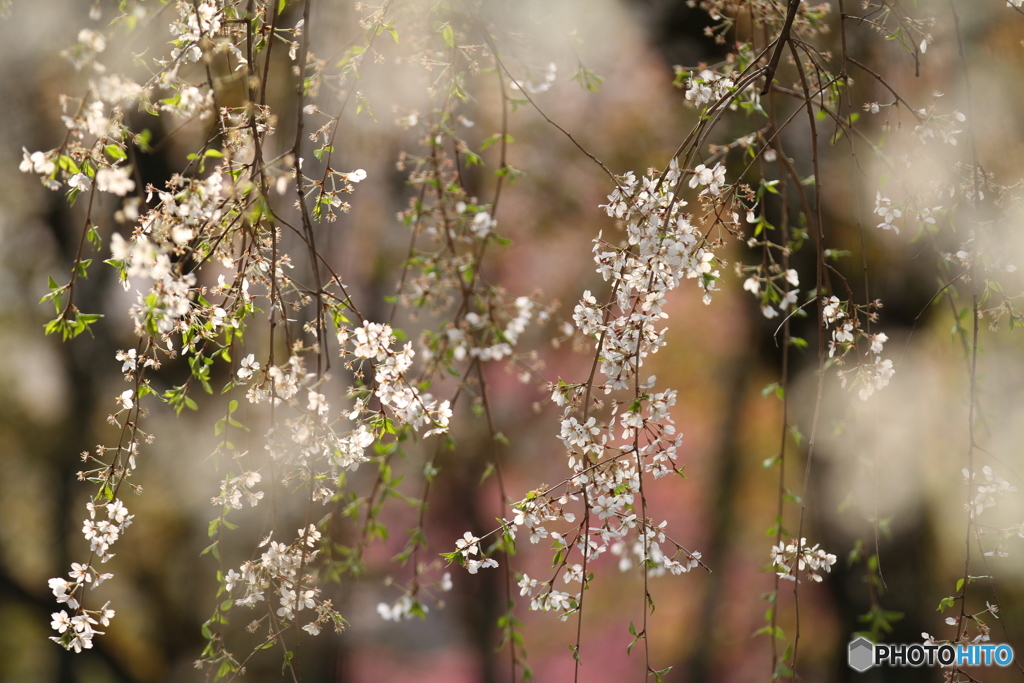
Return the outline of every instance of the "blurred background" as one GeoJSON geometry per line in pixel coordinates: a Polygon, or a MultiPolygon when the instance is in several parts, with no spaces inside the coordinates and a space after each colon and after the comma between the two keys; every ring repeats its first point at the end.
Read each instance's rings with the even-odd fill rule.
{"type": "MultiPolygon", "coordinates": [[[[94,650],[72,656],[48,640],[55,603],[45,583],[87,552],[79,527],[90,487],[76,481],[81,452],[110,439],[106,419],[123,387],[115,352],[134,344],[125,312],[131,302],[109,269],[94,267],[78,305],[107,317],[70,344],[42,335],[50,304],[39,305],[48,277],[65,278],[77,248],[82,214],[18,167],[23,151],[54,149],[64,134],[58,97],[81,94],[80,78],[59,54],[90,21],[84,0],[16,1],[0,29],[0,604],[0,682],[87,682],[201,681],[194,664],[204,643],[199,627],[214,609],[216,564],[203,551],[221,477],[209,460],[215,441],[210,415],[151,404],[147,430],[156,435],[134,479],[145,491],[127,502],[136,517],[108,567],[116,576],[103,587],[118,614],[94,650]]],[[[792,454],[784,484],[809,505],[804,535],[840,558],[822,584],[803,584],[800,596],[800,677],[805,681],[939,680],[938,669],[875,670],[856,675],[846,666],[846,645],[856,631],[871,631],[871,609],[892,612],[889,642],[920,642],[923,631],[943,640],[955,634],[936,607],[964,573],[968,373],[948,300],[929,305],[943,283],[935,253],[957,251],[967,236],[948,225],[935,236],[876,231],[875,192],[901,183],[862,146],[856,163],[845,141],[823,147],[820,172],[828,247],[853,252],[836,267],[858,284],[866,261],[871,295],[884,303],[879,324],[897,370],[888,388],[862,403],[828,373],[810,490],[800,492],[804,462],[792,454]],[[877,544],[883,587],[869,586],[866,560],[877,544]]],[[[779,379],[778,320],[766,320],[730,266],[710,307],[688,282],[668,301],[669,344],[648,362],[660,385],[680,390],[673,416],[684,437],[685,479],[663,480],[649,488],[653,515],[713,570],[651,581],[657,605],[649,627],[653,663],[673,667],[665,681],[768,681],[771,676],[771,642],[761,634],[774,575],[767,569],[778,496],[778,470],[764,465],[779,452],[781,403],[762,389],[779,379]]],[[[663,166],[696,120],[673,83],[673,67],[721,61],[726,51],[706,36],[707,14],[673,0],[568,0],[554,7],[525,2],[503,20],[531,38],[509,60],[539,73],[556,63],[554,86],[534,98],[546,113],[616,173],[663,166]],[[579,60],[605,79],[595,94],[568,80],[579,60]]],[[[384,622],[376,605],[395,601],[410,570],[391,564],[415,511],[396,498],[382,512],[392,537],[370,547],[364,576],[324,587],[351,624],[343,635],[327,633],[303,642],[303,677],[306,681],[492,683],[509,680],[509,658],[493,626],[507,599],[500,573],[451,570],[454,590],[437,594],[426,621],[384,622]]],[[[611,189],[601,170],[528,106],[511,113],[509,163],[527,174],[507,189],[496,219],[512,245],[492,258],[486,277],[514,295],[540,293],[568,318],[583,289],[604,290],[590,257],[591,239],[614,226],[598,207],[611,189]]],[[[383,310],[409,237],[395,216],[411,193],[395,164],[401,151],[418,152],[416,137],[394,120],[428,106],[400,68],[366,66],[364,92],[377,118],[350,116],[338,147],[339,167],[367,169],[349,213],[330,226],[327,250],[369,318],[383,310]]],[[[962,29],[972,77],[978,155],[987,170],[1008,185],[1019,179],[1024,155],[1022,39],[1024,19],[997,1],[964,4],[962,29]]],[[[512,445],[501,454],[511,498],[567,475],[558,433],[559,416],[542,389],[495,364],[489,370],[495,420],[512,445]]],[[[450,551],[464,531],[488,532],[500,511],[493,478],[478,486],[495,445],[462,405],[454,452],[443,456],[427,519],[432,553],[450,551]]],[[[1024,418],[1024,357],[1020,334],[983,330],[978,371],[982,411],[980,460],[1018,489],[1024,418]]],[[[596,683],[643,679],[641,648],[626,656],[629,623],[643,618],[642,577],[605,559],[586,604],[580,680],[596,683]]],[[[928,107],[942,90],[942,106],[967,111],[949,5],[924,1],[913,11],[939,17],[917,78],[912,55],[862,28],[851,34],[851,49],[915,106],[928,107]]],[[[1024,649],[1024,584],[1021,539],[1010,539],[1004,557],[974,557],[971,574],[995,576],[976,583],[969,611],[981,611],[997,593],[1002,610],[990,638],[1024,649]]],[[[517,607],[531,667],[541,682],[572,680],[576,620],[528,612],[525,602],[517,607]]],[[[816,385],[815,324],[795,318],[794,334],[808,338],[810,349],[790,355],[791,422],[808,434],[816,385]]],[[[140,171],[157,186],[183,165],[193,139],[186,134],[159,144],[175,121],[153,122],[157,152],[139,157],[140,171]]],[[[355,31],[351,3],[314,3],[313,52],[327,54],[355,31]]],[[[582,379],[590,367],[586,356],[544,342],[548,330],[532,328],[520,347],[538,349],[547,379],[582,379]]],[[[475,125],[464,136],[476,145],[501,128],[492,77],[479,76],[462,114],[475,125]]],[[[861,126],[896,160],[919,153],[897,119],[882,113],[861,126]]],[[[228,567],[244,561],[266,525],[261,508],[238,513],[244,524],[225,552],[228,567]]],[[[247,681],[279,680],[280,654],[272,649],[247,663],[247,681]]],[[[1024,519],[1019,490],[1004,497],[986,523],[1005,528],[1024,519]]],[[[802,173],[810,173],[806,123],[796,123],[784,139],[802,173]]],[[[536,576],[549,571],[549,554],[525,543],[512,568],[536,576]]],[[[777,608],[788,643],[794,634],[793,596],[784,583],[777,608]]],[[[892,100],[878,84],[859,77],[853,93],[866,102],[892,100]]],[[[814,285],[812,248],[792,257],[806,291],[814,285]]],[[[983,681],[1021,679],[1017,666],[976,672],[983,681]]],[[[723,254],[732,263],[758,263],[759,256],[734,243],[723,254]]],[[[164,389],[188,370],[168,363],[153,385],[164,389]]],[[[1009,261],[1024,266],[1019,231],[1008,230],[1009,261]]],[[[419,494],[421,464],[406,461],[408,495],[419,494]]],[[[112,203],[97,214],[106,244],[115,226],[112,203]]],[[[747,126],[739,114],[723,123],[721,143],[747,126]]],[[[798,507],[788,502],[782,523],[795,532],[798,507]]],[[[492,181],[487,171],[471,180],[485,198],[492,181]]],[[[954,148],[934,177],[956,172],[954,148]]],[[[1007,274],[1006,291],[1020,292],[1020,271],[1007,274]]],[[[289,117],[282,114],[278,145],[288,145],[289,117]]],[[[158,16],[150,32],[159,41],[167,26],[158,16]]],[[[275,97],[283,104],[291,86],[282,80],[275,97]]],[[[237,607],[232,623],[243,625],[247,615],[237,607]]],[[[108,19],[115,3],[99,3],[108,19]]],[[[495,168],[495,148],[483,156],[495,168]]]]}

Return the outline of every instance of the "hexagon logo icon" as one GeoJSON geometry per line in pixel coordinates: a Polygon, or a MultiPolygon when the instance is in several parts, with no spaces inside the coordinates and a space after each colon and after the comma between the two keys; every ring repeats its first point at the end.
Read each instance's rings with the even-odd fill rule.
{"type": "Polygon", "coordinates": [[[849,643],[848,650],[848,663],[851,668],[859,672],[863,672],[872,667],[874,662],[874,647],[872,643],[865,638],[861,637],[849,643]]]}

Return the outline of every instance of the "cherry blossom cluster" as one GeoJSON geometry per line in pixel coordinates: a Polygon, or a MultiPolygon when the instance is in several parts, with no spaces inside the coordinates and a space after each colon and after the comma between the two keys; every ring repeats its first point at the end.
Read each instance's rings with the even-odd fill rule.
{"type": "Polygon", "coordinates": [[[891,360],[880,357],[888,337],[885,333],[870,333],[862,327],[861,316],[869,323],[877,322],[881,302],[876,300],[867,305],[857,305],[842,301],[834,295],[823,300],[823,317],[826,328],[831,328],[831,339],[828,344],[829,358],[839,365],[843,365],[851,354],[856,360],[856,367],[836,371],[844,387],[852,380],[854,386],[859,386],[858,397],[866,401],[874,392],[887,386],[895,371],[891,360]],[[866,343],[868,347],[866,359],[855,353],[860,342],[866,343]]]}
{"type": "Polygon", "coordinates": [[[456,541],[456,550],[463,558],[463,563],[467,570],[471,574],[476,574],[482,568],[498,567],[497,561],[491,558],[487,558],[480,560],[473,559],[480,551],[480,545],[481,539],[476,537],[469,532],[465,532],[463,538],[456,541]]]}
{"type": "MultiPolygon", "coordinates": [[[[284,419],[282,425],[270,430],[268,448],[275,459],[288,464],[298,475],[311,467],[327,465],[332,476],[322,478],[313,497],[327,504],[335,492],[330,485],[340,471],[353,470],[368,459],[364,452],[374,441],[375,420],[380,418],[380,412],[367,409],[366,402],[369,396],[365,391],[355,391],[356,399],[344,422],[337,423],[315,373],[306,372],[302,355],[289,356],[287,364],[270,366],[266,371],[250,375],[247,396],[251,403],[272,402],[276,405],[289,405],[294,414],[284,419]]],[[[388,326],[369,323],[356,330],[356,357],[383,359],[376,365],[377,395],[382,405],[392,409],[392,417],[414,429],[430,425],[430,434],[446,431],[451,412],[445,400],[440,402],[406,383],[400,374],[411,360],[412,350],[408,346],[401,352],[395,353],[387,349],[392,340],[388,326]],[[379,334],[388,334],[388,340],[380,338],[379,334]],[[369,328],[371,337],[364,334],[369,328]],[[374,329],[380,332],[373,338],[374,329]]],[[[255,493],[247,492],[246,482],[259,482],[258,474],[248,473],[228,485],[217,500],[234,500],[240,490],[253,504],[255,493]]],[[[238,370],[252,373],[254,361],[238,370]]]]}
{"type": "Polygon", "coordinates": [[[918,111],[923,121],[914,128],[913,135],[922,145],[934,140],[940,140],[945,144],[956,146],[958,141],[958,135],[963,132],[962,128],[957,127],[966,122],[966,118],[963,113],[955,111],[950,114],[934,114],[924,108],[918,111]]]}
{"type": "MultiPolygon", "coordinates": [[[[972,520],[976,520],[983,512],[998,507],[1006,495],[1018,491],[1017,487],[1006,481],[990,465],[986,465],[973,473],[966,467],[962,469],[963,479],[971,491],[973,498],[965,507],[972,520]]],[[[983,530],[979,532],[979,540],[991,538],[991,543],[983,554],[987,557],[1009,557],[1010,539],[1024,539],[1024,523],[1012,524],[1008,526],[995,526],[990,518],[985,524],[977,523],[983,530]]]]}
{"type": "MultiPolygon", "coordinates": [[[[998,605],[986,600],[984,609],[972,614],[968,613],[961,616],[950,616],[944,620],[947,625],[960,627],[958,631],[959,636],[956,640],[944,639],[938,639],[927,632],[922,632],[921,635],[926,645],[944,644],[954,642],[965,644],[976,644],[990,641],[992,627],[987,623],[988,615],[995,619],[1000,619],[998,605]]],[[[940,606],[940,610],[950,607],[955,598],[944,598],[940,606]]],[[[985,577],[972,577],[976,578],[987,578],[985,577]]]]}
{"type": "Polygon", "coordinates": [[[991,466],[986,465],[981,468],[980,477],[978,472],[974,472],[972,478],[970,470],[963,468],[962,472],[966,483],[974,490],[973,500],[968,510],[972,518],[975,518],[987,509],[997,507],[998,499],[1009,493],[1016,491],[1016,487],[1010,484],[996,473],[991,466]]]}
{"type": "Polygon", "coordinates": [[[510,83],[510,88],[514,90],[518,90],[522,89],[531,94],[537,94],[545,92],[549,90],[555,82],[557,75],[557,64],[551,61],[539,76],[528,72],[525,77],[518,81],[510,83]]]}
{"type": "MultiPolygon", "coordinates": [[[[421,585],[414,588],[407,588],[406,592],[393,603],[381,602],[377,604],[377,612],[384,621],[402,621],[414,618],[425,618],[430,609],[428,604],[420,600],[419,595],[421,585]]],[[[441,577],[436,583],[436,588],[442,592],[447,592],[454,588],[450,572],[444,572],[441,577]]]]}
{"type": "MultiPolygon", "coordinates": [[[[426,425],[432,426],[423,436],[446,433],[451,416],[450,401],[437,399],[405,380],[404,375],[412,367],[415,354],[411,342],[407,342],[401,350],[393,350],[391,346],[395,340],[390,325],[367,322],[351,331],[343,327],[338,333],[339,344],[350,340],[353,344],[352,354],[357,358],[374,361],[374,380],[376,387],[374,394],[383,406],[390,408],[403,424],[408,425],[415,431],[426,425]]],[[[360,406],[357,411],[366,409],[360,406]]]]}
{"type": "Polygon", "coordinates": [[[292,623],[300,620],[299,613],[307,609],[314,613],[313,618],[301,627],[313,636],[319,634],[323,625],[330,624],[337,632],[343,630],[345,621],[328,600],[321,600],[316,575],[308,572],[319,552],[316,548],[321,534],[312,524],[308,528],[298,530],[298,537],[290,544],[273,541],[269,535],[260,543],[259,548],[266,548],[257,560],[245,561],[237,571],[230,569],[225,576],[225,587],[232,594],[238,587],[243,596],[235,599],[235,605],[253,607],[266,600],[268,591],[277,599],[277,609],[269,616],[271,633],[278,632],[292,623]]]}
{"type": "Polygon", "coordinates": [[[213,505],[227,506],[233,509],[241,509],[243,497],[251,507],[255,507],[263,497],[264,493],[252,488],[261,481],[262,475],[258,472],[248,471],[239,476],[226,478],[223,483],[220,495],[212,499],[213,505]]]}
{"type": "Polygon", "coordinates": [[[85,607],[86,593],[114,576],[111,572],[101,573],[95,568],[94,560],[104,564],[114,557],[111,549],[135,519],[115,493],[123,486],[138,492],[139,488],[128,480],[137,465],[139,438],[150,442],[153,438],[138,428],[139,407],[137,402],[142,394],[151,392],[142,375],[147,368],[159,368],[159,363],[147,354],[132,349],[115,353],[127,381],[135,382],[138,389],[125,389],[116,398],[118,412],[108,416],[108,422],[121,428],[121,441],[117,447],[97,446],[94,456],[87,451],[82,454],[82,461],[96,463],[93,469],[79,473],[78,478],[100,485],[100,494],[86,504],[88,516],[82,522],[82,535],[89,544],[89,558],[83,563],[73,562],[69,580],[60,577],[50,578],[49,584],[58,604],[65,604],[74,611],[70,614],[65,610],[53,614],[52,627],[61,634],[50,639],[76,653],[92,647],[92,639],[104,632],[94,629],[96,625],[108,626],[114,614],[108,603],[96,611],[85,607]],[[124,423],[118,420],[123,415],[124,423]]]}
{"type": "MultiPolygon", "coordinates": [[[[553,306],[542,304],[533,296],[512,296],[499,287],[489,286],[477,276],[479,260],[488,246],[509,244],[501,235],[493,206],[466,195],[459,182],[458,161],[449,154],[447,141],[457,149],[467,149],[467,143],[459,137],[459,129],[473,125],[464,117],[442,111],[438,121],[430,122],[414,114],[403,119],[403,125],[427,129],[423,140],[429,152],[420,156],[402,152],[397,167],[409,171],[409,183],[421,191],[398,216],[413,232],[416,267],[406,271],[396,302],[411,310],[426,309],[437,313],[461,301],[455,316],[436,330],[426,329],[420,335],[418,353],[426,366],[425,374],[432,377],[436,372],[456,373],[462,363],[498,361],[530,367],[535,363],[534,354],[517,352],[521,338],[531,324],[544,324],[550,320],[553,306]]],[[[502,144],[499,134],[494,144],[502,144]]]]}
{"type": "Polygon", "coordinates": [[[914,54],[916,58],[921,58],[927,50],[927,46],[934,39],[929,31],[936,23],[935,17],[915,17],[906,12],[903,7],[882,2],[875,2],[871,0],[866,0],[863,4],[863,10],[875,19],[869,23],[869,27],[881,35],[887,40],[897,40],[904,50],[914,54]]]}
{"type": "MultiPolygon", "coordinates": [[[[514,506],[515,517],[503,520],[502,533],[514,539],[524,531],[532,545],[549,538],[555,551],[554,576],[546,582],[523,575],[519,583],[522,595],[531,597],[531,609],[560,612],[563,620],[579,608],[581,594],[554,589],[556,578],[585,588],[589,579],[584,567],[606,552],[618,557],[622,570],[640,566],[652,574],[686,572],[699,565],[699,557],[665,536],[665,523],[655,525],[647,518],[642,479],[647,474],[656,479],[677,471],[675,462],[682,437],[675,429],[670,411],[676,400],[675,390],[654,391],[655,376],[641,382],[638,373],[645,359],[664,345],[665,297],[685,279],[696,279],[708,303],[719,274],[714,268],[714,254],[682,210],[687,205],[676,193],[685,178],[674,158],[663,175],[652,172],[639,180],[631,173],[619,178],[604,210],[624,226],[626,240],[619,246],[597,236],[593,252],[597,270],[611,286],[610,302],[601,305],[590,291],[585,291],[572,316],[578,332],[592,342],[603,379],[581,384],[559,383],[552,387],[552,402],[564,408],[558,436],[565,449],[570,472],[561,494],[552,489],[537,490],[514,506]],[[589,412],[598,406],[592,395],[595,390],[610,396],[608,410],[601,421],[589,412]],[[575,523],[577,514],[567,509],[583,504],[584,518],[568,532],[551,527],[575,523]],[[569,561],[576,550],[581,561],[569,561]],[[623,392],[632,398],[617,398],[623,392]]],[[[494,559],[475,560],[479,539],[467,532],[451,556],[475,573],[494,559]]],[[[691,186],[705,185],[703,192],[716,192],[721,173],[701,167],[693,173],[691,186]]]]}
{"type": "Polygon", "coordinates": [[[180,59],[185,62],[197,62],[203,54],[198,42],[205,37],[213,38],[222,28],[222,12],[235,3],[225,2],[214,3],[207,0],[201,3],[176,2],[178,19],[170,24],[170,32],[174,39],[174,48],[171,52],[172,61],[180,59]]]}
{"type": "Polygon", "coordinates": [[[88,79],[88,94],[80,98],[61,97],[62,119],[68,133],[62,145],[54,150],[30,152],[26,149],[20,168],[22,172],[38,174],[44,186],[52,190],[67,188],[71,202],[80,194],[98,191],[124,197],[136,188],[131,167],[127,165],[126,140],[132,135],[123,122],[125,107],[148,97],[148,88],[123,75],[107,75],[99,57],[107,48],[107,40],[102,31],[83,28],[78,35],[78,43],[63,53],[76,69],[85,73],[88,79]]]}
{"type": "Polygon", "coordinates": [[[880,191],[876,193],[876,201],[874,213],[882,219],[876,227],[883,230],[891,230],[898,235],[901,228],[896,224],[905,222],[904,211],[913,216],[923,230],[936,225],[937,217],[944,213],[943,207],[939,205],[917,209],[896,203],[891,199],[882,195],[880,191]]]}
{"type": "MultiPolygon", "coordinates": [[[[73,617],[64,610],[51,614],[51,628],[58,632],[59,636],[50,636],[51,640],[63,646],[67,649],[79,653],[84,649],[92,649],[94,637],[106,633],[93,628],[97,625],[107,627],[115,614],[114,610],[108,608],[109,603],[105,604],[100,610],[82,610],[71,604],[76,601],[71,597],[67,601],[76,612],[73,617]]],[[[65,588],[65,584],[55,583],[61,579],[51,579],[50,584],[60,603],[60,597],[67,597],[60,593],[65,588]]],[[[103,574],[97,576],[94,586],[98,585],[102,578],[110,575],[103,574]]]]}
{"type": "Polygon", "coordinates": [[[108,626],[115,613],[107,604],[98,610],[87,609],[84,605],[85,595],[89,589],[97,587],[108,579],[113,577],[113,573],[101,573],[93,566],[93,557],[104,564],[114,556],[109,550],[135,518],[118,498],[98,506],[93,501],[87,502],[88,517],[83,523],[82,534],[90,544],[91,553],[89,561],[82,563],[72,562],[69,580],[59,577],[49,579],[49,586],[58,604],[66,604],[73,612],[69,615],[65,609],[53,614],[51,626],[60,635],[52,636],[51,640],[76,653],[93,647],[93,637],[104,633],[95,629],[96,625],[108,626]],[[105,513],[105,518],[97,518],[97,512],[105,513]]]}
{"type": "Polygon", "coordinates": [[[726,97],[736,85],[733,79],[727,76],[720,75],[709,69],[705,69],[696,74],[691,73],[686,80],[686,86],[685,99],[698,108],[702,108],[707,102],[716,102],[726,97]]]}
{"type": "Polygon", "coordinates": [[[781,313],[785,315],[796,306],[798,300],[800,279],[797,271],[791,268],[783,269],[775,264],[766,267],[762,265],[746,269],[751,273],[744,281],[743,289],[757,298],[760,304],[762,315],[769,320],[776,317],[781,313]]]}
{"type": "MultiPolygon", "coordinates": [[[[79,476],[100,486],[108,518],[96,518],[101,506],[92,506],[82,528],[93,558],[108,561],[111,547],[132,520],[115,494],[121,488],[139,490],[129,479],[136,467],[139,441],[151,439],[139,429],[141,398],[156,393],[143,374],[160,368],[159,351],[168,357],[187,355],[192,373],[187,383],[156,395],[177,409],[197,407],[187,393],[191,384],[209,390],[214,355],[229,359],[228,350],[243,336],[246,320],[256,312],[253,299],[266,293],[271,309],[284,312],[282,291],[294,297],[295,288],[285,274],[289,257],[275,250],[277,236],[252,209],[264,199],[263,184],[269,179],[280,193],[294,174],[294,159],[287,154],[269,165],[255,162],[259,140],[273,132],[268,108],[256,105],[251,116],[226,108],[218,114],[214,82],[190,82],[181,66],[221,51],[239,68],[247,63],[236,42],[245,36],[238,1],[206,0],[200,3],[176,2],[170,27],[173,43],[169,58],[154,57],[151,80],[141,85],[125,75],[108,75],[99,58],[113,43],[111,33],[148,17],[146,6],[122,2],[122,11],[108,29],[85,29],[65,56],[86,75],[87,91],[79,98],[62,97],[66,138],[58,149],[25,153],[19,169],[37,175],[49,189],[67,189],[70,201],[87,195],[89,212],[82,241],[99,250],[103,243],[92,214],[102,192],[117,200],[116,220],[132,227],[110,234],[110,265],[117,269],[125,291],[137,288],[137,298],[130,311],[140,343],[115,355],[126,380],[134,385],[114,396],[119,409],[108,421],[122,430],[117,448],[102,446],[82,457],[97,466],[79,476]],[[150,133],[130,131],[125,113],[134,104],[152,115],[174,116],[185,129],[197,119],[239,123],[235,129],[225,126],[223,148],[203,146],[184,169],[160,187],[139,188],[137,175],[127,161],[133,147],[149,152],[150,133]],[[205,285],[197,270],[207,261],[236,271],[232,282],[221,273],[216,286],[205,285]],[[207,301],[209,295],[223,296],[220,301],[207,301]]],[[[107,626],[113,610],[86,611],[81,594],[112,575],[95,573],[91,561],[73,565],[72,582],[57,578],[50,582],[59,603],[68,603],[77,613],[55,615],[56,642],[76,651],[90,647],[96,624],[107,626]]],[[[288,400],[289,383],[307,388],[309,412],[322,417],[325,403],[299,362],[264,370],[250,353],[232,376],[242,383],[257,376],[264,385],[279,381],[288,400]]],[[[100,316],[79,313],[73,303],[75,277],[85,277],[91,259],[80,258],[70,284],[50,286],[59,317],[46,328],[74,337],[100,316]]],[[[321,439],[315,450],[345,466],[362,459],[362,451],[374,441],[363,424],[335,440],[321,439]]],[[[264,493],[255,489],[263,475],[250,469],[226,478],[214,503],[230,510],[240,507],[244,499],[254,506],[264,493]]],[[[301,443],[304,426],[297,421],[282,425],[301,443]]],[[[308,606],[307,595],[291,596],[284,592],[282,598],[295,597],[294,605],[308,606]]],[[[317,491],[326,501],[334,493],[317,491]]],[[[270,6],[260,2],[260,16],[270,6]]],[[[240,427],[233,417],[224,422],[240,427]]]]}
{"type": "Polygon", "coordinates": [[[151,331],[169,340],[169,334],[177,329],[180,321],[192,312],[192,301],[196,280],[194,273],[176,273],[172,267],[169,255],[143,233],[135,236],[131,242],[126,242],[118,233],[114,233],[111,248],[112,259],[122,272],[122,283],[126,290],[130,287],[128,278],[136,275],[153,280],[147,292],[137,291],[137,300],[130,310],[136,331],[141,335],[151,331]]]}
{"type": "Polygon", "coordinates": [[[376,610],[379,616],[385,621],[402,621],[407,620],[424,615],[429,611],[429,606],[421,602],[408,593],[403,595],[393,603],[389,604],[385,602],[378,603],[376,610]]]}
{"type": "Polygon", "coordinates": [[[802,538],[799,543],[793,542],[787,543],[782,542],[771,548],[771,557],[773,566],[778,567],[777,575],[784,580],[797,581],[799,575],[807,576],[813,581],[822,582],[821,572],[828,573],[837,560],[836,556],[827,552],[816,544],[812,547],[807,545],[807,538],[802,538]]]}

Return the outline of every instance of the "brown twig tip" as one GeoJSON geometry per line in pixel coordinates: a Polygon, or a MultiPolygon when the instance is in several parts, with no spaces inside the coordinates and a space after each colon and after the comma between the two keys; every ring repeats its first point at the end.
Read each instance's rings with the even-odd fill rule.
{"type": "Polygon", "coordinates": [[[765,80],[765,84],[760,94],[764,96],[768,94],[774,79],[782,53],[786,45],[790,40],[790,36],[793,22],[800,4],[801,0],[790,0],[785,23],[776,41],[773,53],[768,65],[764,70],[765,80]]]}

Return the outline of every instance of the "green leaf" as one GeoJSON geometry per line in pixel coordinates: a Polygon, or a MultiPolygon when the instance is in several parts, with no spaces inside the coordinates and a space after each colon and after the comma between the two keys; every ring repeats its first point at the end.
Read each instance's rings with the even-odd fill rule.
{"type": "Polygon", "coordinates": [[[512,135],[497,133],[487,137],[480,145],[480,150],[482,151],[503,140],[506,144],[511,144],[515,141],[512,135]]]}
{"type": "Polygon", "coordinates": [[[86,233],[86,238],[93,247],[98,250],[102,247],[102,241],[98,231],[95,225],[90,225],[86,233]]]}
{"type": "Polygon", "coordinates": [[[792,678],[793,672],[791,668],[787,666],[784,662],[780,660],[777,665],[775,673],[773,675],[773,680],[777,680],[785,678],[792,678]]]}
{"type": "Polygon", "coordinates": [[[152,139],[152,131],[145,129],[132,137],[133,142],[139,149],[145,153],[151,153],[153,149],[150,143],[152,139]]]}
{"type": "Polygon", "coordinates": [[[576,82],[583,88],[592,92],[598,92],[602,83],[605,79],[601,76],[587,68],[581,66],[570,78],[570,80],[576,82]]]}
{"type": "Polygon", "coordinates": [[[80,172],[80,170],[73,158],[67,155],[61,155],[58,159],[58,167],[72,174],[76,174],[80,172]]]}
{"type": "Polygon", "coordinates": [[[106,154],[115,160],[122,160],[127,159],[127,155],[118,145],[112,144],[108,144],[105,148],[106,154]]]}

